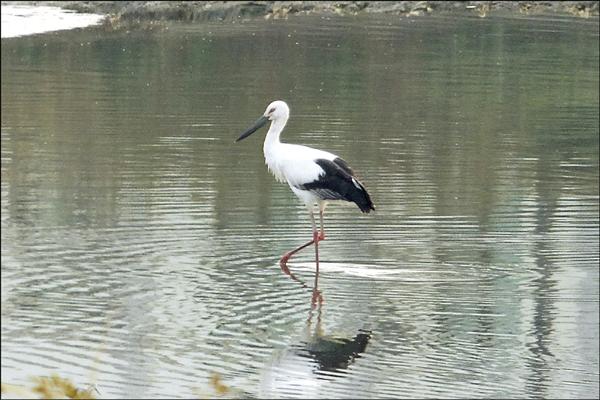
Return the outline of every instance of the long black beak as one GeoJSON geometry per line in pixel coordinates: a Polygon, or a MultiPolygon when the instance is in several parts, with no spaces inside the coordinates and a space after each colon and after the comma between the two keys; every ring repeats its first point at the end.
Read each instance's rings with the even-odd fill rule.
{"type": "Polygon", "coordinates": [[[238,142],[249,136],[260,128],[264,126],[269,121],[268,117],[262,116],[254,123],[254,124],[240,135],[241,136],[234,141],[238,142]]]}

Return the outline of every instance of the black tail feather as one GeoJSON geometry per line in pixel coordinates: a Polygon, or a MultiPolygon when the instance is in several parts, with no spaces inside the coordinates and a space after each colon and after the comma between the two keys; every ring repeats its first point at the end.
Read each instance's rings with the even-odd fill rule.
{"type": "Polygon", "coordinates": [[[355,189],[349,193],[350,201],[354,202],[359,208],[363,213],[369,213],[372,209],[374,212],[375,207],[371,199],[369,194],[364,186],[353,177],[353,182],[357,183],[359,187],[355,187],[355,189]]]}

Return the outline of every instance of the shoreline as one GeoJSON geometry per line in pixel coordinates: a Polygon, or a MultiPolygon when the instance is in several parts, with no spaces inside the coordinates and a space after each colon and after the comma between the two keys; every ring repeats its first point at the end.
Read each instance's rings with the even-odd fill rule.
{"type": "Polygon", "coordinates": [[[284,19],[291,15],[321,15],[325,16],[338,15],[371,15],[380,14],[404,16],[415,16],[442,14],[447,15],[488,17],[495,14],[520,16],[527,15],[542,15],[547,14],[579,17],[584,18],[599,17],[599,1],[531,1],[527,2],[507,1],[400,1],[393,2],[383,1],[323,1],[319,2],[307,1],[147,1],[23,1],[5,2],[1,5],[52,6],[83,13],[105,14],[109,23],[164,21],[183,21],[192,22],[215,21],[233,21],[241,19],[284,19]]]}

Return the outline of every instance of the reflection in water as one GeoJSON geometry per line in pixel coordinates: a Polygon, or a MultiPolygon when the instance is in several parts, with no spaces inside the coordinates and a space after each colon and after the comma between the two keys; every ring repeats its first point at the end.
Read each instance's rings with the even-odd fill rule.
{"type": "MultiPolygon", "coordinates": [[[[292,347],[297,355],[313,360],[317,363],[314,372],[325,371],[338,371],[347,369],[350,364],[364,352],[371,337],[371,331],[364,330],[360,329],[354,337],[349,338],[327,335],[323,327],[322,316],[324,297],[321,291],[318,287],[318,278],[316,275],[315,280],[315,284],[312,288],[311,306],[306,323],[303,338],[300,345],[294,344],[292,347]],[[316,322],[312,322],[316,315],[316,322]]],[[[308,288],[307,284],[293,273],[290,270],[286,263],[280,263],[281,271],[304,288],[308,288]]]]}
{"type": "MultiPolygon", "coordinates": [[[[302,398],[314,398],[319,396],[319,381],[325,380],[331,382],[347,374],[349,368],[365,351],[373,333],[369,330],[359,329],[355,335],[344,336],[327,334],[323,320],[323,296],[318,288],[312,287],[311,306],[303,328],[299,334],[296,343],[292,343],[289,347],[276,351],[265,369],[261,385],[261,396],[270,398],[275,397],[297,396],[296,387],[302,388],[302,398]]],[[[288,274],[295,280],[306,286],[302,281],[288,274]]]]}
{"type": "Polygon", "coordinates": [[[322,326],[321,313],[321,303],[317,309],[317,321],[314,328],[311,327],[314,310],[311,310],[307,323],[307,331],[309,334],[308,340],[298,347],[297,351],[299,355],[313,359],[318,363],[317,367],[317,371],[336,371],[347,369],[350,364],[364,352],[371,337],[372,331],[361,330],[352,338],[345,338],[326,335],[322,326]]]}

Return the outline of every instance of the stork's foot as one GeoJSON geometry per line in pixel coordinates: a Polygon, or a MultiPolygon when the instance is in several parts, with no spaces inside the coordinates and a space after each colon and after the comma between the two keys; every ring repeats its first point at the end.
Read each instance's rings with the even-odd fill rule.
{"type": "Polygon", "coordinates": [[[288,268],[287,265],[288,260],[291,258],[292,254],[288,253],[285,253],[281,258],[279,262],[281,268],[285,273],[289,275],[290,273],[288,268]]]}
{"type": "Polygon", "coordinates": [[[324,231],[320,231],[318,235],[318,241],[321,241],[326,239],[324,231]]]}

